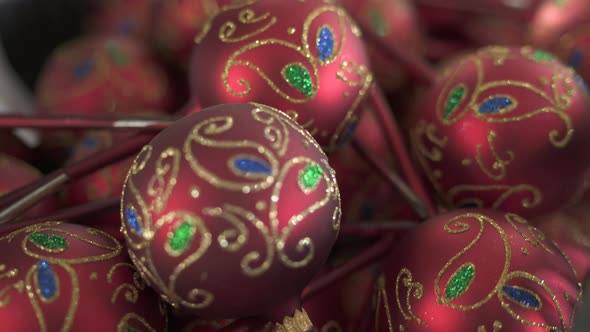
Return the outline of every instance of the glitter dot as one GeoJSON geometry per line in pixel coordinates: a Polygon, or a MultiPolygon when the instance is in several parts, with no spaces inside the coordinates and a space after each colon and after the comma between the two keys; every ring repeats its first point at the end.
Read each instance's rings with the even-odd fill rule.
{"type": "Polygon", "coordinates": [[[503,96],[497,96],[499,97],[494,97],[487,100],[479,106],[479,113],[496,113],[512,105],[513,103],[511,99],[503,96]]]}
{"type": "Polygon", "coordinates": [[[475,274],[475,267],[472,263],[467,263],[459,268],[453,275],[450,279],[445,289],[445,294],[447,299],[451,300],[456,298],[462,295],[469,287],[474,278],[475,274]]]}
{"type": "Polygon", "coordinates": [[[95,138],[91,137],[85,137],[87,138],[83,138],[80,142],[81,145],[88,148],[95,148],[98,144],[97,140],[95,138]]]}
{"type": "Polygon", "coordinates": [[[94,68],[94,63],[92,60],[88,59],[76,65],[73,69],[73,75],[75,79],[80,80],[84,79],[89,76],[92,72],[94,68]]]}
{"type": "Polygon", "coordinates": [[[457,109],[459,105],[462,101],[465,95],[466,90],[464,86],[460,85],[460,86],[455,87],[451,92],[446,102],[444,115],[444,119],[448,119],[453,112],[457,109]]]}
{"type": "Polygon", "coordinates": [[[132,208],[127,208],[125,211],[125,215],[127,223],[136,233],[140,234],[144,233],[138,219],[137,212],[132,208]]]}
{"type": "Polygon", "coordinates": [[[192,242],[194,235],[196,231],[195,226],[187,222],[183,222],[173,233],[172,237],[170,238],[169,245],[172,250],[179,253],[182,252],[188,248],[192,242]]]}
{"type": "Polygon", "coordinates": [[[503,286],[502,289],[503,293],[511,300],[519,304],[529,308],[537,309],[541,307],[540,299],[530,291],[526,289],[520,287],[512,286],[503,286]]]}
{"type": "Polygon", "coordinates": [[[304,192],[310,191],[316,188],[319,183],[321,177],[323,173],[323,169],[317,164],[312,164],[303,169],[304,170],[300,173],[299,180],[299,185],[304,192]]]}
{"type": "Polygon", "coordinates": [[[67,241],[64,237],[58,235],[42,233],[32,233],[29,238],[32,242],[38,246],[44,249],[49,250],[61,250],[66,249],[69,245],[67,241]]]}
{"type": "Polygon", "coordinates": [[[317,39],[318,55],[321,61],[325,61],[332,55],[334,48],[334,37],[332,31],[326,27],[322,27],[319,32],[317,39]]]}
{"type": "Polygon", "coordinates": [[[285,68],[283,73],[286,80],[289,84],[309,97],[313,97],[314,93],[311,77],[308,71],[300,65],[296,64],[291,64],[285,68]]]}
{"type": "Polygon", "coordinates": [[[123,65],[127,63],[127,58],[124,52],[119,48],[115,46],[111,45],[107,47],[107,51],[109,55],[113,62],[117,65],[123,65]]]}
{"type": "Polygon", "coordinates": [[[554,60],[555,58],[552,54],[540,50],[536,50],[533,54],[533,58],[537,60],[554,60]]]}
{"type": "Polygon", "coordinates": [[[50,264],[46,261],[42,261],[38,263],[36,270],[36,275],[39,294],[45,299],[50,299],[54,297],[57,293],[57,287],[56,278],[50,264]]]}
{"type": "Polygon", "coordinates": [[[238,158],[233,160],[233,164],[235,168],[242,172],[251,174],[254,173],[271,175],[272,171],[271,167],[266,163],[260,160],[245,158],[238,158]]]}

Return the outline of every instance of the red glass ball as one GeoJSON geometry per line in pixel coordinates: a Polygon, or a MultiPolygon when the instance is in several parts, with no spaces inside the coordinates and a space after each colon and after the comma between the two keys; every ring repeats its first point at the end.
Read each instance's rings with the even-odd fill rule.
{"type": "Polygon", "coordinates": [[[154,16],[157,14],[155,5],[161,1],[147,0],[102,0],[91,3],[93,7],[89,12],[89,18],[88,27],[91,33],[95,34],[116,35],[135,38],[140,41],[151,41],[152,33],[154,29],[154,16]]]}
{"type": "Polygon", "coordinates": [[[207,108],[183,118],[154,138],[137,156],[129,172],[124,188],[121,207],[124,232],[132,258],[146,280],[159,291],[163,298],[181,311],[189,312],[207,320],[256,316],[279,322],[286,316],[292,316],[300,302],[299,297],[303,288],[323,265],[337,236],[340,217],[339,193],[334,174],[324,153],[310,135],[285,114],[262,104],[227,104],[207,108]]]}
{"type": "Polygon", "coordinates": [[[538,230],[517,215],[493,210],[471,209],[452,212],[434,217],[406,235],[399,245],[384,262],[384,273],[376,290],[378,316],[376,331],[390,331],[389,326],[407,332],[448,331],[450,326],[454,331],[520,331],[524,332],[559,331],[570,331],[575,307],[581,293],[581,288],[567,256],[538,230]]]}
{"type": "Polygon", "coordinates": [[[360,106],[366,96],[373,78],[368,69],[368,60],[359,30],[341,7],[318,0],[298,1],[259,0],[226,5],[208,23],[202,34],[197,37],[192,59],[190,79],[192,96],[200,106],[205,107],[223,103],[257,102],[283,110],[312,134],[322,147],[330,150],[349,137],[359,116],[360,106]]]}
{"type": "Polygon", "coordinates": [[[583,189],[585,179],[590,168],[590,156],[585,152],[590,143],[590,133],[586,129],[590,124],[590,97],[572,70],[564,66],[550,54],[527,47],[519,48],[488,47],[464,58],[445,70],[413,115],[409,125],[413,151],[422,170],[443,201],[455,207],[488,207],[516,213],[526,216],[535,216],[550,212],[573,202],[583,189]]]}
{"type": "Polygon", "coordinates": [[[3,328],[8,331],[81,331],[85,330],[108,331],[164,331],[166,327],[166,309],[152,290],[146,286],[127,256],[123,245],[110,236],[98,230],[55,221],[31,225],[5,233],[0,238],[0,248],[3,254],[1,267],[2,273],[1,283],[2,301],[0,312],[3,328]]]}
{"type": "Polygon", "coordinates": [[[154,20],[154,36],[155,42],[159,49],[168,57],[174,60],[183,67],[188,66],[195,41],[195,36],[199,35],[209,17],[213,15],[219,10],[219,6],[215,0],[168,0],[158,2],[156,6],[156,16],[154,20]]]}
{"type": "MultiPolygon", "coordinates": [[[[25,162],[8,155],[0,153],[0,197],[11,192],[40,178],[42,174],[39,170],[25,162]]],[[[50,196],[39,203],[25,213],[25,216],[30,217],[36,217],[48,214],[55,210],[58,206],[58,202],[54,196],[50,196]]]]}
{"type": "Polygon", "coordinates": [[[84,114],[89,115],[111,113],[132,113],[165,112],[170,108],[172,102],[166,74],[159,66],[148,50],[133,40],[121,37],[88,36],[75,40],[60,47],[52,54],[41,74],[37,89],[39,109],[48,113],[84,114]]]}
{"type": "Polygon", "coordinates": [[[590,60],[589,56],[590,52],[590,19],[582,24],[578,24],[573,28],[562,35],[556,44],[551,48],[556,55],[565,63],[574,68],[585,82],[590,82],[590,60]]]}

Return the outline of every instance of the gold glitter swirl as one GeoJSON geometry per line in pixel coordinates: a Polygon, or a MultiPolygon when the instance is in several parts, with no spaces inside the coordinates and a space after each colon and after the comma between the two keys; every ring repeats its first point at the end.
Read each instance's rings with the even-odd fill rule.
{"type": "Polygon", "coordinates": [[[483,145],[478,144],[476,148],[477,153],[475,159],[480,168],[487,176],[496,181],[499,181],[506,177],[507,167],[514,159],[514,153],[510,150],[506,151],[506,159],[502,159],[502,158],[498,153],[494,145],[494,142],[497,136],[495,131],[491,130],[488,134],[487,139],[490,151],[495,159],[490,169],[485,165],[482,159],[481,149],[483,145]],[[495,171],[498,174],[494,174],[495,171]]]}
{"type": "Polygon", "coordinates": [[[528,225],[528,222],[523,218],[516,214],[512,213],[506,213],[505,218],[509,223],[517,232],[520,235],[533,247],[539,247],[548,253],[555,254],[554,251],[547,247],[545,243],[547,240],[545,234],[540,230],[532,225],[528,225]],[[527,226],[528,234],[522,231],[517,225],[518,224],[527,226]]]}
{"type": "Polygon", "coordinates": [[[139,291],[145,289],[145,284],[139,275],[134,265],[127,263],[117,263],[111,267],[107,274],[107,283],[112,284],[113,280],[113,276],[116,271],[121,268],[129,268],[133,273],[133,284],[128,283],[124,283],[118,286],[115,290],[111,296],[111,303],[115,304],[120,292],[125,291],[124,296],[127,301],[132,303],[136,303],[138,299],[139,295],[139,291]]]}
{"type": "Polygon", "coordinates": [[[141,326],[141,330],[147,332],[157,332],[157,330],[148,323],[146,319],[142,317],[135,313],[126,313],[122,318],[117,325],[117,332],[129,332],[133,328],[138,327],[130,322],[139,323],[141,326]]]}
{"type": "MultiPolygon", "coordinates": [[[[503,326],[501,322],[496,320],[497,321],[494,321],[492,328],[493,328],[491,332],[500,332],[503,326]]],[[[486,327],[483,325],[482,325],[478,327],[477,332],[488,332],[486,327]]]]}
{"type": "Polygon", "coordinates": [[[542,195],[539,189],[529,184],[522,184],[513,186],[509,185],[503,185],[499,184],[495,185],[470,185],[463,184],[452,187],[448,192],[446,200],[455,206],[460,206],[466,203],[474,202],[478,203],[478,207],[484,206],[481,200],[474,198],[468,198],[459,200],[455,199],[462,194],[472,192],[490,192],[495,191],[499,192],[498,198],[491,204],[491,208],[496,209],[500,207],[505,201],[514,195],[519,194],[528,194],[521,199],[521,205],[526,208],[533,208],[539,205],[542,200],[542,195]]]}
{"type": "Polygon", "coordinates": [[[420,326],[429,326],[413,312],[411,301],[411,297],[417,300],[421,299],[424,293],[424,288],[422,283],[413,280],[413,276],[410,270],[402,267],[396,278],[395,290],[396,300],[399,311],[402,316],[407,321],[415,320],[420,326]],[[400,300],[402,299],[401,293],[402,287],[406,287],[405,301],[400,300]]]}
{"type": "Polygon", "coordinates": [[[155,213],[160,213],[166,205],[169,198],[176,183],[178,174],[181,155],[180,150],[170,147],[162,152],[156,162],[156,168],[155,173],[148,182],[148,187],[147,192],[149,197],[153,199],[150,209],[155,213]]]}
{"type": "MultiPolygon", "coordinates": [[[[222,80],[227,91],[234,96],[242,97],[248,95],[251,91],[251,83],[241,77],[237,82],[243,89],[237,90],[229,83],[229,76],[231,69],[237,66],[242,66],[250,69],[257,73],[268,85],[273,91],[288,101],[293,103],[300,104],[310,101],[317,92],[319,85],[319,73],[318,69],[305,54],[301,47],[295,44],[280,39],[268,38],[270,39],[258,40],[241,47],[232,54],[226,62],[222,74],[222,80]],[[275,82],[258,66],[249,60],[240,60],[239,57],[254,49],[269,47],[280,46],[285,48],[284,52],[291,51],[301,56],[304,61],[295,62],[306,69],[310,74],[313,82],[311,92],[305,97],[297,97],[293,96],[279,88],[275,82]],[[309,66],[305,66],[304,62],[308,62],[309,66]]],[[[292,89],[299,94],[303,94],[294,88],[292,89]]]]}
{"type": "Polygon", "coordinates": [[[242,272],[249,276],[257,276],[267,271],[271,265],[275,255],[274,244],[274,240],[270,231],[263,221],[252,212],[240,207],[233,205],[225,204],[223,208],[208,208],[204,210],[204,214],[211,216],[218,216],[231,223],[234,228],[223,231],[218,237],[218,242],[221,247],[229,251],[234,251],[238,250],[246,243],[249,233],[247,228],[242,220],[249,222],[258,230],[264,241],[266,252],[264,256],[258,251],[252,251],[246,254],[241,262],[242,272]],[[252,264],[261,260],[261,257],[266,257],[254,268],[252,264]],[[231,236],[237,239],[232,242],[227,240],[231,236]]]}
{"type": "MultiPolygon", "coordinates": [[[[67,309],[60,331],[69,331],[73,322],[79,301],[79,282],[76,273],[73,268],[67,264],[59,262],[56,262],[52,267],[54,268],[59,266],[65,270],[70,277],[71,285],[71,296],[70,303],[67,309]]],[[[39,287],[34,287],[33,285],[36,274],[35,275],[37,265],[33,265],[26,274],[25,281],[25,288],[28,294],[27,297],[32,306],[39,325],[39,332],[48,332],[47,324],[43,310],[41,305],[45,303],[41,298],[41,303],[37,300],[39,287]]]]}
{"type": "Polygon", "coordinates": [[[499,292],[503,284],[502,282],[507,274],[509,269],[511,256],[510,243],[503,229],[492,219],[486,216],[474,213],[466,213],[454,217],[447,222],[444,227],[447,232],[451,234],[463,234],[471,228],[470,223],[475,223],[479,225],[479,231],[473,240],[466,246],[449,260],[443,267],[438,274],[435,280],[435,291],[437,303],[445,305],[457,310],[472,310],[480,307],[491,299],[495,293],[499,292]],[[472,304],[467,305],[463,305],[452,303],[452,299],[446,298],[441,290],[441,280],[444,274],[466,253],[477,244],[484,232],[486,225],[490,225],[498,233],[503,245],[505,258],[500,279],[494,288],[482,299],[472,304]],[[452,230],[451,226],[459,227],[458,231],[453,229],[452,230]]]}
{"type": "Polygon", "coordinates": [[[263,14],[257,15],[255,11],[249,8],[241,10],[238,14],[238,21],[243,24],[250,25],[266,21],[264,24],[253,31],[239,36],[235,36],[238,27],[236,23],[232,21],[228,21],[221,25],[218,35],[219,39],[223,42],[232,43],[243,41],[259,35],[274,25],[277,21],[276,17],[272,16],[267,12],[263,14]]]}
{"type": "Polygon", "coordinates": [[[289,132],[285,123],[285,120],[278,116],[276,111],[271,111],[266,107],[257,107],[252,109],[251,114],[254,120],[255,120],[266,125],[264,131],[264,135],[267,140],[272,143],[271,146],[276,150],[279,157],[283,157],[285,155],[289,141],[289,132]],[[278,127],[272,125],[276,123],[278,127]]]}
{"type": "Polygon", "coordinates": [[[339,69],[336,74],[337,78],[351,87],[361,87],[365,85],[368,77],[370,77],[370,73],[368,69],[364,66],[360,65],[353,61],[347,60],[342,62],[339,69]]]}
{"type": "Polygon", "coordinates": [[[331,175],[329,163],[322,159],[323,168],[322,177],[326,184],[325,196],[302,211],[292,216],[289,220],[286,227],[279,231],[278,208],[278,203],[280,199],[280,194],[284,180],[291,170],[297,165],[309,165],[314,164],[313,160],[306,157],[295,157],[288,161],[283,167],[277,179],[272,196],[277,199],[271,199],[269,215],[271,222],[271,227],[273,235],[277,238],[276,243],[278,254],[281,261],[286,265],[293,268],[298,268],[306,265],[314,258],[314,245],[310,238],[306,237],[298,240],[295,250],[300,253],[307,252],[304,256],[298,260],[291,259],[286,253],[284,249],[286,243],[292,231],[296,228],[298,224],[306,219],[306,217],[323,207],[332,199],[338,199],[339,194],[335,180],[331,175]]]}
{"type": "Polygon", "coordinates": [[[316,326],[311,330],[314,332],[344,332],[344,330],[342,326],[341,326],[339,322],[333,320],[328,320],[319,330],[316,326]]]}
{"type": "Polygon", "coordinates": [[[209,183],[214,186],[234,191],[241,191],[246,193],[259,191],[268,188],[274,183],[278,168],[278,161],[271,151],[255,141],[245,140],[215,140],[209,137],[224,133],[230,130],[233,126],[233,118],[229,117],[212,117],[194,126],[191,132],[187,137],[184,143],[184,155],[194,173],[209,183]],[[202,156],[196,156],[192,150],[191,145],[196,143],[205,146],[225,149],[240,148],[247,148],[252,150],[256,154],[261,156],[263,160],[267,161],[271,170],[271,174],[258,181],[238,182],[222,178],[214,173],[214,171],[208,169],[200,163],[202,156]]]}

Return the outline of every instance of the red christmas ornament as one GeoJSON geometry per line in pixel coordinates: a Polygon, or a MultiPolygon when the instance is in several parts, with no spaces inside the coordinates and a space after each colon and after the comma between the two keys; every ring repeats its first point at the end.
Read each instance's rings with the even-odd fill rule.
{"type": "Polygon", "coordinates": [[[544,1],[538,10],[529,25],[529,39],[531,44],[541,48],[548,48],[552,45],[566,32],[575,28],[579,24],[587,21],[590,14],[590,3],[586,0],[569,0],[565,1],[544,1]]]}
{"type": "Polygon", "coordinates": [[[384,274],[377,288],[377,325],[375,331],[418,331],[422,332],[449,331],[450,326],[454,331],[519,331],[526,332],[557,331],[566,332],[571,328],[574,309],[581,294],[581,288],[567,256],[537,229],[529,225],[526,220],[515,214],[483,209],[469,209],[437,216],[412,231],[401,241],[398,248],[385,261],[384,274]]]}
{"type": "MultiPolygon", "coordinates": [[[[0,153],[0,196],[10,193],[10,192],[30,183],[35,180],[41,177],[42,173],[34,167],[23,161],[15,158],[11,156],[0,153]]],[[[55,197],[50,197],[37,204],[34,208],[27,212],[26,216],[31,216],[35,217],[47,214],[56,209],[57,207],[57,203],[55,197]]]]}
{"type": "Polygon", "coordinates": [[[167,55],[183,66],[188,65],[195,41],[195,36],[200,34],[203,27],[206,21],[219,10],[216,0],[168,0],[158,2],[157,5],[154,34],[155,41],[159,48],[167,55]]]}
{"type": "MultiPolygon", "coordinates": [[[[418,57],[422,52],[423,42],[414,7],[406,0],[372,0],[368,1],[350,0],[341,0],[342,5],[357,22],[363,22],[365,26],[371,27],[386,43],[395,44],[418,57]]],[[[401,88],[407,79],[407,74],[405,68],[381,50],[379,45],[367,41],[366,45],[370,58],[371,68],[380,87],[388,93],[401,88]]]]}
{"type": "Polygon", "coordinates": [[[283,110],[311,133],[322,146],[330,150],[349,138],[359,115],[360,107],[372,82],[372,76],[368,69],[368,61],[358,29],[341,7],[318,0],[301,1],[295,0],[282,1],[261,0],[244,2],[223,6],[218,14],[209,21],[202,34],[197,37],[192,59],[191,78],[192,97],[203,107],[224,103],[258,102],[283,110]]]}
{"type": "MultiPolygon", "coordinates": [[[[323,265],[337,236],[340,217],[339,194],[334,174],[319,146],[309,134],[283,113],[261,104],[229,104],[211,107],[186,117],[162,132],[142,150],[133,163],[126,181],[122,199],[123,230],[133,259],[144,277],[169,302],[179,309],[209,320],[255,316],[277,322],[294,315],[306,325],[305,315],[299,311],[301,290],[323,265]]],[[[291,318],[285,319],[287,331],[300,331],[289,329],[291,318]]]]}
{"type": "Polygon", "coordinates": [[[128,113],[165,112],[171,105],[167,78],[163,70],[159,67],[149,51],[130,39],[119,37],[110,37],[92,36],[76,40],[57,49],[51,57],[41,76],[37,91],[39,106],[42,111],[50,113],[87,114],[104,114],[109,112],[128,113]]]}
{"type": "Polygon", "coordinates": [[[160,1],[148,0],[102,0],[93,2],[94,9],[90,10],[89,28],[92,33],[111,35],[117,35],[136,38],[140,41],[149,41],[151,37],[155,15],[157,14],[156,9],[156,4],[160,1]]]}
{"type": "Polygon", "coordinates": [[[549,54],[526,47],[521,48],[487,47],[446,69],[437,83],[426,96],[410,124],[412,147],[422,169],[442,199],[453,207],[488,207],[516,213],[526,216],[535,216],[553,211],[570,203],[581,193],[590,165],[590,157],[585,152],[590,143],[590,133],[584,129],[590,126],[590,100],[587,93],[571,69],[565,67],[549,54]]]}
{"type": "MultiPolygon", "coordinates": [[[[116,197],[120,195],[125,177],[132,163],[132,157],[106,167],[99,171],[73,182],[68,185],[68,202],[72,205],[78,205],[101,199],[116,197]]],[[[126,134],[115,134],[105,131],[93,131],[86,134],[78,143],[71,158],[70,163],[82,160],[99,151],[112,147],[116,141],[125,139],[126,134]]]]}
{"type": "Polygon", "coordinates": [[[81,331],[85,330],[108,331],[166,331],[166,309],[151,289],[147,287],[125,254],[125,249],[117,240],[98,230],[55,221],[27,226],[3,235],[0,239],[0,247],[3,253],[1,288],[3,304],[0,308],[0,318],[6,331],[81,331]]]}

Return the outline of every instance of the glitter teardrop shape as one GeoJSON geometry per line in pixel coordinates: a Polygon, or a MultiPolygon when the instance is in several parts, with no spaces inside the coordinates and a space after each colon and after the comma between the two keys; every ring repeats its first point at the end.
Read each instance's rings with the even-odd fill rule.
{"type": "Polygon", "coordinates": [[[543,50],[536,50],[533,54],[533,58],[537,60],[546,60],[544,61],[554,60],[555,58],[553,55],[547,52],[541,51],[543,50]]]}
{"type": "Polygon", "coordinates": [[[318,185],[323,174],[323,169],[319,165],[315,164],[311,164],[303,169],[299,176],[299,185],[301,189],[305,192],[309,192],[315,189],[318,185]]]}
{"type": "Polygon", "coordinates": [[[445,295],[448,300],[454,299],[460,296],[465,293],[471,284],[475,276],[475,267],[472,263],[468,263],[463,265],[453,274],[448,283],[445,289],[445,295]]]}
{"type": "Polygon", "coordinates": [[[257,174],[272,175],[272,168],[266,163],[260,160],[245,158],[238,158],[233,160],[233,164],[236,169],[242,172],[249,174],[257,174]]]}
{"type": "Polygon", "coordinates": [[[141,235],[143,232],[143,230],[139,220],[138,217],[136,210],[132,208],[126,208],[125,211],[125,219],[129,227],[131,227],[136,233],[141,235]]]}
{"type": "Polygon", "coordinates": [[[123,51],[119,48],[111,45],[107,47],[107,50],[110,57],[113,62],[117,65],[123,65],[127,63],[127,58],[123,51]]]}
{"type": "Polygon", "coordinates": [[[334,37],[332,31],[326,27],[322,27],[319,32],[317,39],[318,55],[321,61],[326,61],[333,54],[334,46],[334,37]]]}
{"type": "Polygon", "coordinates": [[[524,288],[513,286],[503,286],[502,291],[510,300],[527,308],[535,309],[539,309],[541,305],[540,299],[534,294],[530,291],[524,288]]]}
{"type": "Polygon", "coordinates": [[[501,112],[501,111],[505,110],[513,104],[512,100],[510,98],[502,96],[497,96],[492,98],[488,99],[479,106],[479,112],[482,113],[488,114],[501,112]]]}
{"type": "Polygon", "coordinates": [[[465,96],[466,89],[463,85],[459,85],[452,90],[447,99],[445,106],[444,115],[443,114],[444,119],[448,119],[455,111],[463,100],[465,96]]]}
{"type": "Polygon", "coordinates": [[[47,251],[61,251],[67,248],[69,245],[66,239],[62,236],[58,235],[43,233],[34,233],[29,236],[29,240],[39,247],[47,251]]]}
{"type": "Polygon", "coordinates": [[[577,48],[573,50],[568,58],[567,63],[567,65],[575,69],[578,69],[582,63],[584,58],[584,53],[582,49],[578,48],[577,48]]]}
{"type": "Polygon", "coordinates": [[[92,72],[94,68],[94,63],[92,60],[88,59],[77,64],[73,69],[73,75],[76,80],[82,80],[89,76],[92,72]]]}
{"type": "Polygon", "coordinates": [[[191,244],[193,240],[196,230],[195,226],[187,222],[183,222],[180,226],[177,227],[170,238],[169,242],[169,246],[171,250],[177,254],[184,252],[191,244]]]}
{"type": "Polygon", "coordinates": [[[57,294],[58,289],[57,282],[55,274],[50,265],[47,261],[42,261],[37,264],[36,271],[36,276],[38,291],[39,295],[45,300],[50,300],[54,298],[57,294]]]}
{"type": "Polygon", "coordinates": [[[314,94],[313,86],[310,73],[305,68],[300,65],[296,64],[292,64],[287,66],[284,70],[284,77],[289,84],[307,96],[311,98],[314,94]]]}

